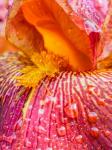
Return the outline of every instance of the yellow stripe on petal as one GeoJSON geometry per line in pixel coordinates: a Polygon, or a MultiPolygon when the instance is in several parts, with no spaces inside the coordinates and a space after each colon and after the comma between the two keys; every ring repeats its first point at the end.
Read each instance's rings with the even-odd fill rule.
{"type": "Polygon", "coordinates": [[[32,99],[36,92],[35,93],[36,89],[37,88],[33,88],[29,96],[27,101],[26,102],[24,107],[22,111],[23,113],[23,119],[25,119],[29,106],[31,102],[31,100],[34,100],[32,99]]]}

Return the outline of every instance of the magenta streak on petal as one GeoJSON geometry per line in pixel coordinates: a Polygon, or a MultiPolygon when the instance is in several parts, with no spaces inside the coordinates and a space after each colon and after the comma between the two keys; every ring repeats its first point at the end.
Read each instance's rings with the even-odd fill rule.
{"type": "MultiPolygon", "coordinates": [[[[87,119],[86,108],[84,106],[84,99],[81,95],[81,93],[78,93],[78,89],[80,88],[75,87],[74,84],[71,86],[73,87],[71,88],[75,90],[72,91],[73,98],[76,102],[77,100],[77,103],[79,111],[79,116],[81,117],[78,117],[78,124],[82,124],[84,128],[86,128],[88,130],[87,122],[85,120],[87,119]]],[[[91,141],[87,139],[90,137],[87,135],[87,131],[83,130],[82,129],[81,131],[79,126],[80,133],[76,136],[81,135],[82,135],[82,136],[84,140],[83,144],[82,142],[83,145],[86,140],[87,144],[88,142],[87,147],[89,150],[91,146],[91,141]]],[[[75,83],[75,85],[78,85],[77,76],[76,78],[74,74],[73,77],[74,78],[75,78],[74,82],[72,79],[72,83],[74,83],[75,83]]],[[[73,128],[75,128],[76,124],[75,123],[73,128]]],[[[74,136],[75,142],[76,140],[74,136]]],[[[76,143],[77,145],[77,142],[76,143]]]]}
{"type": "Polygon", "coordinates": [[[101,52],[97,52],[97,45],[100,39],[100,35],[99,32],[91,32],[89,35],[91,44],[91,48],[93,51],[93,67],[95,70],[97,63],[97,57],[99,56],[101,52]]]}
{"type": "MultiPolygon", "coordinates": [[[[4,79],[1,84],[2,88],[0,90],[0,94],[2,98],[2,100],[1,98],[3,104],[2,105],[1,115],[0,120],[1,118],[0,125],[0,135],[2,138],[1,137],[0,147],[4,145],[4,149],[6,143],[9,149],[10,148],[12,144],[13,140],[15,140],[16,135],[14,135],[14,126],[19,117],[20,117],[22,108],[23,108],[24,102],[26,101],[26,97],[24,96],[22,96],[22,97],[18,95],[18,99],[16,98],[18,93],[23,89],[15,86],[12,79],[11,79],[15,72],[15,73],[15,75],[18,71],[17,67],[18,69],[21,65],[19,61],[18,63],[18,60],[14,63],[17,65],[15,65],[11,63],[13,62],[9,61],[12,56],[14,56],[13,54],[9,53],[9,58],[6,59],[5,53],[4,55],[0,61],[1,71],[1,77],[4,78],[4,79]],[[8,69],[8,74],[6,70],[8,69]],[[12,64],[10,68],[10,65],[11,64],[12,64]],[[16,67],[16,73],[15,70],[16,67]],[[2,71],[3,68],[4,71],[2,71]],[[17,64],[19,63],[19,65],[17,64]],[[3,96],[4,94],[4,98],[3,96]],[[8,68],[7,67],[8,65],[8,68]]],[[[26,89],[27,90],[27,94],[29,94],[30,90],[26,89]]],[[[19,58],[17,53],[16,59],[17,59],[19,58]]]]}
{"type": "MultiPolygon", "coordinates": [[[[92,108],[94,111],[94,106],[92,105],[90,100],[88,99],[87,94],[85,91],[85,89],[87,85],[85,85],[83,80],[81,79],[84,79],[85,75],[84,77],[83,74],[78,74],[76,78],[77,83],[79,88],[78,90],[80,93],[81,97],[82,98],[78,100],[82,101],[83,105],[83,108],[85,104],[86,108],[85,106],[85,112],[86,116],[84,117],[87,117],[82,119],[85,119],[83,127],[85,127],[82,129],[84,130],[83,132],[85,132],[85,135],[87,139],[86,139],[88,144],[88,148],[91,146],[89,145],[93,145],[93,146],[97,145],[97,141],[94,141],[94,143],[90,142],[92,141],[92,137],[88,133],[90,130],[90,126],[88,125],[87,118],[88,120],[87,116],[88,110],[92,111],[92,108]],[[86,128],[86,130],[85,130],[84,129],[86,128]]],[[[81,124],[80,122],[79,124],[81,124]]]]}
{"type": "MultiPolygon", "coordinates": [[[[54,90],[52,92],[53,92],[53,97],[56,97],[56,101],[54,101],[50,104],[51,105],[50,107],[51,107],[50,117],[49,117],[50,120],[49,120],[49,136],[48,135],[49,139],[52,137],[52,132],[51,131],[52,128],[51,128],[51,121],[52,121],[52,118],[51,119],[52,111],[53,111],[53,109],[55,106],[56,103],[59,101],[59,98],[56,97],[56,95],[58,90],[58,86],[61,83],[62,77],[63,74],[60,74],[60,76],[57,78],[57,82],[55,82],[55,84],[54,84],[52,89],[54,90]]],[[[50,143],[49,143],[49,147],[50,147],[50,143]]],[[[58,128],[58,125],[57,125],[57,128],[58,128]]],[[[61,93],[60,93],[61,94],[61,93]]],[[[61,96],[61,95],[60,96],[61,96]]],[[[61,117],[61,116],[60,116],[61,117]]],[[[56,121],[57,121],[57,120],[56,121]]],[[[56,133],[55,134],[56,134],[56,133]]]]}
{"type": "MultiPolygon", "coordinates": [[[[78,117],[80,112],[78,112],[78,116],[74,116],[76,117],[74,119],[70,119],[71,125],[70,124],[71,129],[68,131],[67,129],[68,137],[68,142],[70,139],[71,138],[71,140],[73,143],[72,145],[68,145],[71,146],[71,149],[83,149],[83,143],[81,144],[77,143],[76,138],[77,136],[81,134],[81,129],[78,125],[77,123],[76,125],[76,122],[79,123],[79,117],[78,117]],[[71,137],[72,136],[72,139],[71,137]]],[[[73,75],[75,77],[72,72],[71,74],[67,74],[67,77],[65,78],[68,78],[66,86],[67,86],[68,100],[67,98],[68,104],[67,103],[68,107],[70,104],[70,106],[76,104],[77,107],[78,105],[77,97],[74,98],[73,94],[72,96],[72,90],[74,81],[72,79],[73,75]]],[[[74,113],[74,110],[71,112],[74,113]]],[[[64,93],[63,94],[64,96],[64,93]]]]}
{"type": "MultiPolygon", "coordinates": [[[[94,100],[93,103],[98,111],[99,110],[100,113],[99,113],[99,117],[101,117],[102,116],[102,119],[99,120],[98,122],[99,122],[99,124],[101,124],[101,128],[104,128],[105,127],[103,123],[106,117],[107,118],[106,114],[109,113],[108,110],[110,109],[108,107],[104,107],[102,108],[102,107],[98,107],[97,103],[95,103],[95,101],[97,99],[98,102],[97,93],[96,93],[96,97],[94,97],[95,92],[93,93],[93,96],[94,98],[93,98],[94,100]]],[[[104,140],[104,134],[101,135],[101,139],[99,140],[101,143],[104,140],[104,143],[106,147],[108,141],[107,140],[104,140]],[[101,140],[101,141],[100,140],[101,140]]],[[[99,89],[104,89],[104,87],[103,86],[105,86],[105,85],[101,86],[100,85],[102,85],[102,83],[103,81],[101,82],[101,84],[99,85],[99,89]]],[[[98,80],[98,79],[101,79],[99,78],[97,79],[96,77],[95,80],[92,81],[95,82],[95,80],[97,80],[97,82],[99,82],[100,83],[98,80]]],[[[108,121],[107,121],[108,127],[111,126],[108,124],[108,121]]],[[[101,95],[106,98],[105,96],[101,95]]],[[[111,144],[111,141],[110,141],[110,144],[111,144]]],[[[109,95],[108,93],[107,95],[109,95]]],[[[112,113],[112,111],[110,113],[112,113]]],[[[109,145],[109,142],[108,145],[109,145]]],[[[103,93],[102,93],[103,94],[103,93]]],[[[111,94],[111,93],[110,93],[111,94]]]]}
{"type": "MultiPolygon", "coordinates": [[[[39,107],[39,101],[36,101],[36,99],[40,99],[40,101],[43,97],[41,96],[46,95],[43,93],[46,93],[46,90],[42,92],[40,91],[43,90],[44,90],[42,84],[42,82],[39,89],[37,89],[37,93],[35,97],[34,96],[34,100],[32,104],[31,102],[32,108],[30,112],[26,117],[28,119],[30,119],[27,126],[26,125],[27,129],[25,134],[25,138],[29,138],[30,139],[29,137],[30,137],[32,133],[30,131],[31,126],[33,131],[34,130],[36,137],[36,139],[34,147],[35,149],[38,144],[39,144],[37,136],[38,137],[39,136],[38,129],[39,124],[40,120],[40,117],[38,113],[39,107]],[[36,120],[36,124],[35,122],[36,120]]],[[[32,141],[33,139],[29,140],[32,141]]]]}
{"type": "MultiPolygon", "coordinates": [[[[98,102],[99,97],[97,96],[94,97],[94,94],[97,95],[97,93],[95,93],[95,88],[93,88],[91,98],[92,103],[94,107],[92,110],[92,111],[96,109],[96,112],[93,112],[96,113],[99,111],[101,111],[100,108],[99,106],[98,108],[98,105],[96,101],[97,100],[98,102]]],[[[99,123],[100,124],[100,128],[104,128],[103,117],[101,117],[103,118],[99,120],[99,118],[96,122],[96,127],[99,127],[99,123]]],[[[97,78],[96,77],[97,83],[94,82],[96,82],[94,79],[92,82],[91,78],[88,78],[88,81],[87,78],[85,78],[85,81],[87,85],[89,80],[90,82],[91,80],[91,85],[93,83],[97,84],[98,82],[99,84],[99,80],[98,79],[100,78],[97,78]]],[[[102,112],[102,114],[98,113],[98,118],[99,117],[102,115],[104,115],[103,113],[103,109],[102,112]]],[[[97,89],[101,89],[100,85],[99,87],[98,85],[97,89]]],[[[104,143],[104,145],[106,141],[105,139],[104,143]]],[[[105,108],[106,107],[102,108],[105,109],[105,108]]],[[[102,137],[104,136],[102,135],[101,135],[102,137]]],[[[93,78],[92,77],[92,79],[93,79],[93,78]]],[[[88,98],[89,98],[89,97],[88,96],[88,98]]],[[[107,116],[105,116],[105,117],[106,117],[107,116]]],[[[101,140],[102,140],[102,139],[101,138],[101,140]]]]}
{"type": "MultiPolygon", "coordinates": [[[[56,131],[58,135],[57,145],[56,145],[59,150],[59,148],[58,142],[60,138],[61,137],[65,136],[67,138],[63,141],[60,142],[66,145],[67,148],[69,144],[68,143],[68,137],[66,125],[67,119],[65,115],[64,108],[64,98],[66,102],[66,100],[63,94],[63,91],[67,90],[66,89],[64,85],[66,84],[64,84],[66,81],[66,73],[63,73],[59,83],[59,86],[57,86],[57,101],[58,99],[57,104],[57,106],[62,106],[57,108],[55,104],[54,106],[55,110],[54,110],[56,113],[56,123],[57,123],[56,127],[57,131],[56,131]]],[[[67,91],[66,92],[67,94],[67,91]]],[[[55,138],[54,139],[55,141],[55,138]]],[[[54,144],[55,146],[55,143],[54,144]]]]}

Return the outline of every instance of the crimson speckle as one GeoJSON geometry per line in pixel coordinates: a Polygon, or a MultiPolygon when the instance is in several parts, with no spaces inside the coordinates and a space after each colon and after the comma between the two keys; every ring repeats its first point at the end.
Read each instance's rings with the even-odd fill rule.
{"type": "Polygon", "coordinates": [[[65,112],[68,117],[73,118],[77,118],[78,116],[78,111],[77,104],[75,103],[71,103],[73,104],[68,104],[64,109],[65,112]]]}
{"type": "Polygon", "coordinates": [[[93,137],[98,138],[99,134],[100,133],[98,128],[96,127],[92,127],[90,132],[93,137]]]}
{"type": "Polygon", "coordinates": [[[98,120],[98,116],[96,112],[89,112],[88,115],[88,119],[90,123],[94,123],[98,120]]]}
{"type": "Polygon", "coordinates": [[[84,141],[83,136],[81,135],[79,135],[75,138],[78,143],[82,144],[84,141]]]}
{"type": "Polygon", "coordinates": [[[59,136],[65,136],[66,134],[66,128],[63,126],[62,126],[58,128],[57,131],[59,136]]]}
{"type": "Polygon", "coordinates": [[[105,106],[106,104],[105,100],[103,99],[99,99],[97,102],[99,106],[105,106]]]}
{"type": "Polygon", "coordinates": [[[105,136],[108,137],[112,134],[111,133],[109,130],[105,130],[104,133],[105,136]]]}

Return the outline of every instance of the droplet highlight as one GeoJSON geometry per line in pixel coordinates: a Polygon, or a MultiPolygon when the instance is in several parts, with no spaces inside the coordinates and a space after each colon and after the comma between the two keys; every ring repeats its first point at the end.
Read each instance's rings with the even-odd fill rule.
{"type": "Polygon", "coordinates": [[[104,133],[105,136],[108,137],[112,134],[111,133],[109,130],[105,130],[104,133]]]}
{"type": "Polygon", "coordinates": [[[62,126],[58,128],[57,131],[59,136],[65,136],[66,134],[66,128],[63,126],[62,126]]]}
{"type": "Polygon", "coordinates": [[[78,111],[77,104],[75,103],[74,103],[67,105],[64,109],[64,110],[67,116],[74,119],[78,117],[78,111]]]}
{"type": "Polygon", "coordinates": [[[99,99],[97,102],[99,106],[105,106],[106,104],[104,99],[99,99]]]}
{"type": "Polygon", "coordinates": [[[96,123],[98,119],[98,116],[96,112],[89,112],[88,115],[88,119],[90,123],[96,123]]]}
{"type": "Polygon", "coordinates": [[[91,134],[91,136],[95,137],[93,138],[98,138],[99,134],[99,129],[96,127],[92,127],[90,132],[91,134]]]}
{"type": "Polygon", "coordinates": [[[82,144],[84,140],[82,135],[78,135],[75,139],[76,139],[76,142],[82,144]]]}

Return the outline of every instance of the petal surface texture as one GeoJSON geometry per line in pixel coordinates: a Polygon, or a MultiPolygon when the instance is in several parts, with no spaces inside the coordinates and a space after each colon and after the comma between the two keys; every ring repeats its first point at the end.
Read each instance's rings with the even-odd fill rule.
{"type": "Polygon", "coordinates": [[[108,149],[108,150],[112,149],[112,70],[106,70],[91,72],[77,74],[74,72],[62,72],[52,80],[47,79],[43,79],[43,82],[35,88],[25,88],[21,86],[16,86],[16,82],[13,78],[14,75],[20,75],[20,70],[25,66],[31,63],[21,52],[10,52],[0,56],[0,64],[1,68],[0,73],[0,86],[1,84],[0,93],[0,107],[3,109],[0,109],[0,147],[3,149],[9,149],[13,150],[18,149],[25,150],[34,149],[41,149],[46,150],[57,149],[61,150],[62,149],[67,150],[72,149],[77,150],[108,149]]]}

